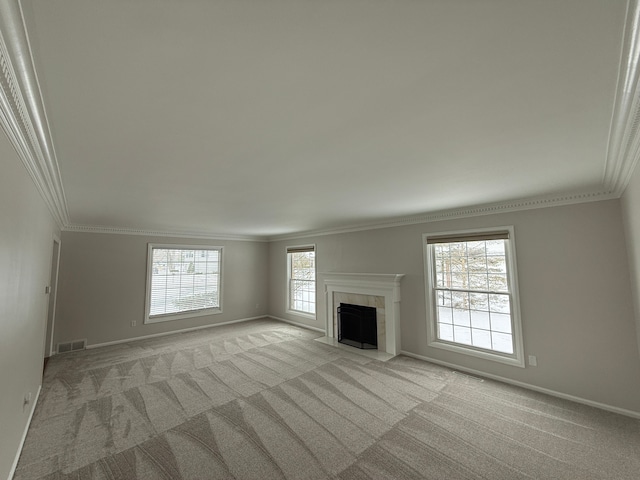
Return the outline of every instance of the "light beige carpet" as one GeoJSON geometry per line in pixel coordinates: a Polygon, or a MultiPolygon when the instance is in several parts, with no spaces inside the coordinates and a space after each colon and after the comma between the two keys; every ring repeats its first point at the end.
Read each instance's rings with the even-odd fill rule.
{"type": "Polygon", "coordinates": [[[431,364],[400,356],[385,364],[313,341],[319,334],[275,321],[260,320],[56,356],[47,365],[43,388],[14,479],[329,479],[630,479],[640,479],[640,421],[488,380],[480,381],[431,364]]]}

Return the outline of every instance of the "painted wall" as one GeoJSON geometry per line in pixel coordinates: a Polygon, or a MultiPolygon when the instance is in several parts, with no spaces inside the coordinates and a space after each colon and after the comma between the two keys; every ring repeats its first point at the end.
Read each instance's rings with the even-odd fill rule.
{"type": "Polygon", "coordinates": [[[625,232],[629,265],[630,281],[634,305],[637,338],[639,352],[640,350],[640,163],[638,163],[628,185],[621,199],[623,224],[625,232]]]}
{"type": "Polygon", "coordinates": [[[264,242],[201,240],[130,235],[63,232],[62,239],[63,246],[60,265],[54,344],[86,338],[88,345],[93,345],[201,326],[267,315],[267,266],[268,244],[264,242]],[[223,312],[219,314],[145,325],[143,321],[145,307],[147,243],[223,246],[223,292],[222,302],[223,312]],[[136,321],[136,326],[131,326],[131,321],[136,321]]]}
{"type": "Polygon", "coordinates": [[[45,204],[21,161],[4,133],[0,131],[0,362],[0,460],[0,478],[7,478],[12,467],[34,402],[42,379],[48,297],[45,293],[45,286],[49,284],[53,239],[59,232],[45,204]],[[23,407],[24,396],[30,392],[32,397],[32,403],[23,407]]]}
{"type": "Polygon", "coordinates": [[[322,272],[371,273],[401,273],[406,275],[402,282],[401,320],[403,350],[426,357],[607,405],[640,413],[640,357],[638,353],[620,205],[618,200],[539,209],[389,228],[273,242],[270,246],[270,311],[275,316],[324,329],[325,313],[322,272]],[[525,355],[537,355],[538,367],[514,367],[428,347],[426,341],[426,308],[422,233],[500,226],[513,224],[515,232],[525,355]],[[310,321],[287,314],[285,310],[286,286],[286,246],[315,243],[317,247],[318,295],[317,320],[310,321]]]}

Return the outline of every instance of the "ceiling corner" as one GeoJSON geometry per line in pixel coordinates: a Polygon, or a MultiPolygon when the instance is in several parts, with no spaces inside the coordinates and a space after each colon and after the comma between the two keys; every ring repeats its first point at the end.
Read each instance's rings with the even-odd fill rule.
{"type": "Polygon", "coordinates": [[[19,0],[0,0],[0,124],[8,136],[60,229],[69,224],[68,210],[61,178],[38,81],[36,74],[19,0]]]}
{"type": "Polygon", "coordinates": [[[618,82],[609,138],[608,150],[603,179],[604,188],[617,196],[622,195],[637,164],[640,153],[640,74],[639,66],[640,56],[640,6],[637,0],[629,0],[628,4],[621,56],[618,82]]]}

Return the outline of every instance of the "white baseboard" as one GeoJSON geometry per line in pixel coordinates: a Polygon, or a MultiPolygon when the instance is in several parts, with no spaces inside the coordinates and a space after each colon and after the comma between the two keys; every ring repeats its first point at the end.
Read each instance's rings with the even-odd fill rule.
{"type": "Polygon", "coordinates": [[[132,337],[124,339],[88,345],[87,344],[86,349],[91,349],[118,344],[127,343],[134,341],[164,336],[178,333],[182,333],[191,331],[204,329],[244,322],[261,319],[268,318],[268,315],[263,315],[259,316],[228,321],[219,323],[187,328],[175,330],[159,333],[141,336],[132,337]]]}
{"type": "Polygon", "coordinates": [[[22,452],[28,431],[32,420],[42,387],[42,385],[39,385],[38,390],[33,400],[31,405],[31,409],[29,415],[16,455],[12,466],[9,472],[8,480],[12,480],[15,473],[20,456],[22,452]]]}
{"type": "Polygon", "coordinates": [[[299,327],[304,328],[322,333],[324,334],[325,333],[325,329],[311,326],[301,323],[289,320],[271,315],[267,315],[268,318],[279,321],[291,324],[299,327]]]}
{"type": "Polygon", "coordinates": [[[640,419],[640,412],[625,409],[609,405],[556,391],[495,375],[469,368],[461,366],[405,351],[400,351],[400,354],[457,370],[509,384],[567,400],[619,414],[638,419],[640,419]]]}

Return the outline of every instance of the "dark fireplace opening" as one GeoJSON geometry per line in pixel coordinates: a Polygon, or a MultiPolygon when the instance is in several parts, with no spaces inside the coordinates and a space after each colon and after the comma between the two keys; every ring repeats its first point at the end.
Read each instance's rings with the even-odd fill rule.
{"type": "Polygon", "coordinates": [[[365,306],[341,303],[337,310],[338,342],[362,349],[377,349],[377,335],[376,308],[365,306]]]}

